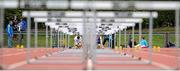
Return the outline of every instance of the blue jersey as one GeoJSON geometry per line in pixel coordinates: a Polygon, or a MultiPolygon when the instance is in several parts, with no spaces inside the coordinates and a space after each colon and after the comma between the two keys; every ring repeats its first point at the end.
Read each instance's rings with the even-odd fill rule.
{"type": "Polygon", "coordinates": [[[24,31],[26,30],[27,26],[27,21],[23,19],[20,23],[21,30],[24,31]]]}
{"type": "Polygon", "coordinates": [[[8,35],[8,37],[12,37],[13,35],[13,29],[12,25],[8,24],[6,30],[6,31],[8,35]]]}
{"type": "Polygon", "coordinates": [[[140,42],[140,45],[143,46],[148,46],[148,44],[146,40],[142,39],[140,42]]]}

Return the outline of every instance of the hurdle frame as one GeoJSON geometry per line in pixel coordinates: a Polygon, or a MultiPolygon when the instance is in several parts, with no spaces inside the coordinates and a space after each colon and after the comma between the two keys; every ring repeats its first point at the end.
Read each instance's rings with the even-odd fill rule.
{"type": "MultiPolygon", "coordinates": [[[[179,45],[179,35],[178,37],[179,33],[178,30],[179,32],[179,25],[178,27],[179,23],[178,24],[179,20],[178,18],[180,17],[176,16],[176,29],[175,27],[176,33],[176,37],[177,41],[176,39],[177,49],[179,45]]],[[[27,34],[27,36],[28,38],[29,37],[28,39],[27,37],[27,41],[28,44],[26,46],[28,47],[26,48],[30,48],[30,44],[28,42],[30,42],[30,38],[31,37],[30,35],[31,29],[30,31],[30,27],[28,27],[27,34]]],[[[153,29],[152,24],[153,26],[152,18],[150,18],[150,23],[149,24],[150,26],[148,27],[152,29],[149,29],[150,33],[153,33],[152,27],[153,29]]],[[[28,23],[29,25],[28,26],[30,26],[29,22],[30,23],[31,23],[30,20],[30,16],[28,16],[28,23]]],[[[149,40],[152,40],[152,34],[149,34],[150,38],[149,36],[149,40]]],[[[151,50],[152,50],[152,45],[151,47],[152,43],[151,41],[150,46],[151,48],[148,49],[151,50]]],[[[2,31],[5,31],[2,29],[1,28],[2,32],[0,30],[0,34],[4,32],[2,31]]],[[[179,14],[179,8],[177,12],[176,10],[176,14],[179,14]]],[[[31,52],[28,50],[30,49],[27,49],[27,53],[31,52]]],[[[2,23],[4,22],[2,21],[3,19],[1,20],[1,24],[2,23]]],[[[1,12],[1,18],[2,18],[2,14],[3,15],[1,12]]],[[[2,37],[3,39],[3,34],[2,35],[1,39],[2,37]]],[[[3,42],[1,42],[2,44],[3,47],[3,42]]],[[[3,12],[3,8],[1,11],[3,12]]],[[[27,55],[27,59],[29,58],[27,55]]],[[[0,25],[2,26],[4,25],[0,25]]],[[[148,51],[150,52],[152,51],[148,51]]],[[[149,55],[151,55],[150,53],[149,55]]],[[[28,13],[28,15],[29,15],[29,14],[28,13]]],[[[3,41],[3,40],[2,39],[2,41],[3,41]]],[[[149,56],[149,58],[150,58],[150,57],[149,56]]],[[[27,62],[28,62],[29,61],[27,61],[27,62]]],[[[150,63],[151,63],[151,62],[150,61],[150,63]]]]}

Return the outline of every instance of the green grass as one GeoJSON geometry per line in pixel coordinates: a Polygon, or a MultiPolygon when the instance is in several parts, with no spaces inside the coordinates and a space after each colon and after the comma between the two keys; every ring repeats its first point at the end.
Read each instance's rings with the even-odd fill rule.
{"type": "MultiPolygon", "coordinates": [[[[164,47],[164,44],[165,38],[164,34],[153,34],[153,46],[157,46],[164,47]]],[[[45,47],[46,45],[46,37],[44,32],[43,34],[39,35],[38,36],[38,47],[45,47]]],[[[169,34],[169,40],[174,43],[175,43],[175,35],[173,34],[169,34]]],[[[70,37],[70,43],[69,41],[71,47],[72,46],[74,45],[74,35],[73,35],[71,36],[70,37]]],[[[31,37],[31,47],[34,47],[34,34],[32,34],[31,37]]],[[[124,40],[124,36],[122,33],[121,38],[121,44],[124,45],[125,44],[124,40]]],[[[137,34],[135,34],[135,40],[138,44],[139,40],[139,35],[137,34]]],[[[5,34],[4,39],[4,45],[7,46],[7,37],[5,34]]],[[[24,35],[23,44],[24,45],[26,45],[26,35],[24,35]]],[[[142,37],[143,35],[148,42],[148,34],[144,34],[143,33],[142,37]]],[[[117,39],[116,37],[117,43],[119,43],[119,36],[118,38],[119,35],[118,34],[116,35],[117,39]]],[[[127,33],[126,40],[128,43],[128,38],[129,36],[127,33]]],[[[18,42],[14,40],[13,43],[14,41],[14,47],[17,43],[18,42]]],[[[49,38],[48,42],[49,41],[48,45],[50,45],[50,36],[49,38]]],[[[107,42],[105,46],[107,46],[108,43],[107,42]]]]}
{"type": "MultiPolygon", "coordinates": [[[[46,47],[46,37],[45,32],[44,34],[38,35],[38,47],[46,47]]],[[[31,39],[30,42],[31,40],[30,44],[31,42],[30,46],[33,47],[34,47],[35,42],[33,41],[35,41],[34,36],[34,34],[31,35],[31,39]]],[[[73,38],[74,40],[74,35],[71,35],[70,38],[69,42],[70,41],[69,45],[70,43],[70,46],[73,46],[74,45],[73,38]]],[[[5,34],[3,39],[4,41],[4,46],[7,47],[7,35],[5,34]]],[[[22,44],[25,46],[27,42],[26,38],[27,39],[26,37],[28,36],[24,35],[22,44]]],[[[18,44],[18,40],[13,40],[13,46],[16,46],[18,44]]],[[[49,35],[48,44],[49,46],[50,44],[50,37],[49,35]]],[[[62,44],[64,45],[66,43],[62,44]]],[[[67,41],[63,41],[65,42],[67,41]]],[[[61,43],[63,43],[62,41],[61,43]]],[[[65,36],[65,38],[66,38],[66,37],[65,36]]]]}
{"type": "MultiPolygon", "coordinates": [[[[153,32],[158,33],[167,33],[167,32],[171,33],[175,32],[175,28],[173,27],[162,27],[158,28],[153,28],[153,32]]],[[[149,32],[149,29],[142,29],[142,32],[149,32]]],[[[130,30],[127,30],[127,32],[132,32],[132,29],[128,29],[130,30]]],[[[139,32],[138,28],[137,30],[136,28],[135,32],[139,32]]]]}
{"type": "MultiPolygon", "coordinates": [[[[153,46],[157,46],[164,47],[165,43],[165,38],[164,34],[153,34],[153,41],[152,39],[153,43],[153,46]]],[[[169,40],[173,43],[175,43],[175,35],[174,34],[170,34],[169,36],[169,40]]],[[[134,39],[138,44],[139,42],[139,35],[137,34],[136,33],[134,38],[136,39],[134,39]]],[[[124,35],[121,35],[121,44],[125,45],[123,44],[125,44],[124,35]]],[[[147,34],[143,34],[142,37],[143,35],[148,42],[149,43],[148,39],[149,41],[149,35],[147,34]]],[[[128,40],[129,36],[128,34],[126,37],[126,41],[128,44],[128,42],[129,38],[128,40]]],[[[119,35],[116,35],[117,38],[116,39],[119,44],[119,35]]]]}

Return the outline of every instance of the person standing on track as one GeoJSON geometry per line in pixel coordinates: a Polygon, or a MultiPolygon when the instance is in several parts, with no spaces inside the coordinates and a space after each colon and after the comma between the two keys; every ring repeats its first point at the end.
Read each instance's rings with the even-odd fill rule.
{"type": "Polygon", "coordinates": [[[9,25],[8,23],[6,30],[8,37],[8,48],[12,48],[12,42],[13,34],[13,30],[12,21],[9,21],[9,25]]]}

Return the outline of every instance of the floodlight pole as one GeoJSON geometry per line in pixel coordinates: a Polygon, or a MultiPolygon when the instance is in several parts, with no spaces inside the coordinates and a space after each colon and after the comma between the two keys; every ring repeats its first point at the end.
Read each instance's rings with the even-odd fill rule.
{"type": "Polygon", "coordinates": [[[152,12],[150,12],[149,23],[149,47],[148,52],[149,50],[149,55],[148,60],[149,58],[149,64],[152,64],[152,48],[153,42],[152,41],[153,35],[152,37],[153,29],[153,21],[152,12]]]}
{"type": "Polygon", "coordinates": [[[4,44],[4,39],[3,41],[4,35],[4,28],[3,30],[4,26],[4,8],[2,7],[0,7],[0,37],[1,35],[0,40],[0,48],[3,48],[4,44]]]}
{"type": "Polygon", "coordinates": [[[27,46],[26,53],[26,60],[29,65],[30,61],[30,47],[31,41],[30,43],[31,37],[31,22],[30,11],[28,11],[27,24],[28,22],[27,27],[27,41],[26,48],[27,46]]]}
{"type": "Polygon", "coordinates": [[[34,34],[35,38],[34,37],[35,41],[34,44],[35,46],[33,47],[37,48],[38,46],[37,47],[38,43],[38,24],[39,23],[35,22],[35,33],[34,31],[35,35],[34,34]]]}
{"type": "Polygon", "coordinates": [[[139,23],[139,43],[141,41],[142,35],[142,23],[139,23]]]}
{"type": "Polygon", "coordinates": [[[179,51],[180,45],[179,47],[180,43],[180,37],[179,39],[180,34],[180,30],[179,32],[180,28],[179,30],[180,25],[180,21],[179,23],[180,17],[179,19],[180,14],[180,12],[179,14],[180,9],[176,9],[175,12],[175,18],[176,22],[175,20],[176,25],[175,29],[175,33],[176,37],[175,35],[176,39],[176,60],[177,66],[177,70],[179,70],[179,57],[178,59],[179,55],[179,51]]]}

